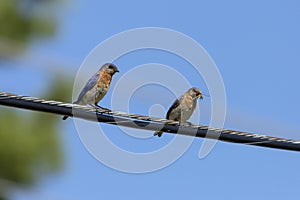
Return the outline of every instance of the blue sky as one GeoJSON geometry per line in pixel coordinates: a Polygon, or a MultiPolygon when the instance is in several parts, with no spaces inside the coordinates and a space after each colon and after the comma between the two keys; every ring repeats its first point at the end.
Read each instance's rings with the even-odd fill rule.
{"type": "MultiPolygon", "coordinates": [[[[227,114],[225,128],[235,129],[296,139],[300,139],[299,111],[299,75],[300,30],[299,26],[300,16],[300,4],[297,0],[279,1],[191,1],[183,3],[154,1],[148,2],[133,1],[127,2],[107,1],[106,2],[75,0],[64,3],[58,10],[59,30],[55,38],[45,41],[36,41],[30,49],[29,56],[8,65],[21,67],[2,68],[0,72],[4,75],[0,82],[2,90],[20,94],[38,96],[45,87],[45,80],[51,80],[48,73],[54,70],[60,70],[67,75],[75,78],[76,73],[84,59],[95,46],[112,35],[133,28],[153,26],[173,29],[191,37],[204,47],[217,65],[224,81],[227,99],[227,114]],[[16,76],[27,83],[20,86],[10,82],[11,78],[16,76]],[[57,68],[49,68],[51,63],[56,63],[57,68]]],[[[298,185],[300,178],[298,171],[300,166],[299,153],[219,142],[205,159],[199,159],[198,154],[202,139],[196,139],[183,156],[170,166],[155,172],[144,174],[128,174],[111,169],[98,162],[85,148],[81,142],[72,121],[72,119],[61,123],[61,131],[66,160],[65,168],[60,172],[45,178],[36,187],[29,191],[19,191],[13,196],[17,199],[65,199],[76,200],[88,198],[127,199],[180,199],[184,198],[195,199],[291,199],[298,196],[298,185]]],[[[148,52],[132,54],[117,61],[122,73],[126,73],[134,66],[151,62],[162,62],[187,75],[188,64],[172,56],[153,51],[148,52]]],[[[125,137],[117,127],[103,125],[103,129],[113,132],[111,139],[122,146],[140,152],[152,146],[158,147],[170,141],[173,136],[167,135],[159,139],[141,140],[125,137]]],[[[206,90],[204,83],[188,76],[190,83],[206,90]]],[[[131,108],[135,113],[145,113],[146,109],[141,104],[131,108]]],[[[173,101],[170,95],[161,100],[163,105],[167,107],[173,101]]],[[[103,105],[109,105],[111,90],[103,101],[103,105]]],[[[147,107],[157,99],[148,97],[147,107]]],[[[199,106],[210,106],[206,101],[202,101],[199,106]]],[[[136,93],[136,102],[144,96],[136,93]]],[[[116,75],[114,83],[122,76],[116,75]]],[[[208,117],[203,115],[204,122],[208,117]]]]}

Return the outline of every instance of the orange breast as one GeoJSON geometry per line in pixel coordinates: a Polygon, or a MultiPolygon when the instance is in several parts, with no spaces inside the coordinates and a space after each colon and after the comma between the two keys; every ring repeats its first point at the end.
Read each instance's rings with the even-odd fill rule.
{"type": "Polygon", "coordinates": [[[108,88],[110,84],[112,77],[111,75],[105,72],[101,72],[100,74],[100,78],[97,84],[99,88],[100,87],[108,88]]]}

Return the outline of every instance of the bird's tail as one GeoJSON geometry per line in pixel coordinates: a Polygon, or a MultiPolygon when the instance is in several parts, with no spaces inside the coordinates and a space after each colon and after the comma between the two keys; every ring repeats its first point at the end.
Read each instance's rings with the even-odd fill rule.
{"type": "Polygon", "coordinates": [[[155,136],[158,135],[156,136],[161,137],[163,133],[162,131],[156,131],[156,133],[155,131],[153,135],[155,136]]]}
{"type": "Polygon", "coordinates": [[[65,120],[70,116],[65,115],[62,119],[65,120]]]}
{"type": "MultiPolygon", "coordinates": [[[[61,119],[65,120],[70,116],[66,115],[61,119]]],[[[78,99],[77,101],[74,101],[73,104],[78,104],[79,103],[78,99]]]]}

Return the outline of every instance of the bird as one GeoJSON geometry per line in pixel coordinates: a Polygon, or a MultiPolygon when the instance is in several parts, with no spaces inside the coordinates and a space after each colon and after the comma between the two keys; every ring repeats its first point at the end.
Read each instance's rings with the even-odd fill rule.
{"type": "MultiPolygon", "coordinates": [[[[102,108],[96,104],[105,96],[109,88],[113,75],[117,72],[119,72],[117,66],[111,63],[106,63],[91,77],[83,88],[78,97],[74,104],[85,105],[89,105],[93,107],[100,108],[98,107],[102,108]]],[[[65,115],[62,120],[65,120],[70,116],[65,115]]]]}
{"type": "MultiPolygon", "coordinates": [[[[177,99],[176,99],[172,105],[169,109],[166,115],[166,119],[177,121],[181,124],[185,122],[190,118],[196,107],[198,98],[203,99],[203,95],[201,91],[197,88],[196,87],[192,87],[177,99]]],[[[156,131],[153,136],[156,136],[161,137],[163,133],[162,131],[156,131]]]]}

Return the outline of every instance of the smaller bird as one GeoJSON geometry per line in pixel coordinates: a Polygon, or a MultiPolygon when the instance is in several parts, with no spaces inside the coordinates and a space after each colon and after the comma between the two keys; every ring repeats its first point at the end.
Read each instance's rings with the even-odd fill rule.
{"type": "MultiPolygon", "coordinates": [[[[111,63],[105,63],[98,71],[98,72],[93,75],[88,81],[80,93],[77,100],[72,103],[76,104],[85,105],[90,105],[94,107],[100,107],[97,103],[105,96],[109,88],[112,78],[113,75],[117,72],[119,72],[117,66],[111,63]]],[[[66,114],[63,118],[65,121],[68,117],[66,114]]]]}
{"type": "MultiPolygon", "coordinates": [[[[199,89],[194,87],[192,87],[185,93],[177,99],[175,101],[169,109],[166,115],[166,119],[172,120],[179,121],[180,124],[185,122],[190,118],[196,107],[198,98],[203,99],[203,95],[199,89]]],[[[156,131],[153,136],[156,136],[161,137],[163,133],[162,131],[156,131]]]]}

